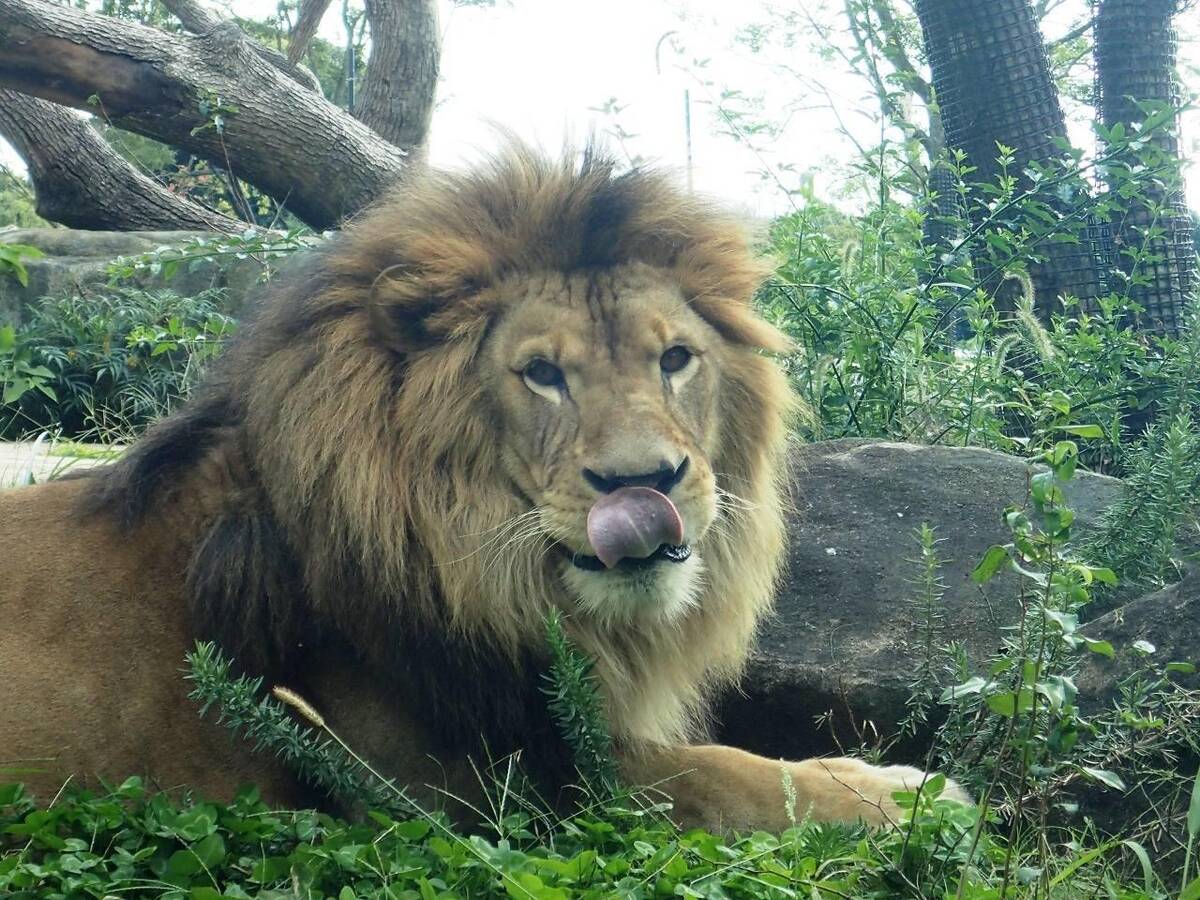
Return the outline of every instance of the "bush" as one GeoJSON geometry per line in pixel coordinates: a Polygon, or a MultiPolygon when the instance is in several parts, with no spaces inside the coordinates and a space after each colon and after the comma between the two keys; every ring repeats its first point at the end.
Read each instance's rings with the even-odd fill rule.
{"type": "MultiPolygon", "coordinates": [[[[71,437],[111,441],[130,437],[184,400],[203,368],[234,330],[234,320],[224,312],[222,292],[213,290],[186,299],[171,292],[115,288],[106,292],[46,298],[35,308],[30,323],[13,333],[13,357],[36,367],[36,379],[25,379],[0,402],[0,436],[11,439],[31,432],[48,431],[71,437]]],[[[0,356],[0,376],[4,375],[4,357],[0,356]]]]}
{"type": "Polygon", "coordinates": [[[1117,134],[1091,163],[1070,151],[1055,165],[1012,173],[1013,150],[999,147],[1000,178],[996,184],[970,184],[971,169],[955,158],[948,163],[955,177],[955,215],[934,215],[931,196],[913,202],[901,174],[903,148],[885,146],[862,161],[859,174],[876,189],[863,213],[849,216],[810,195],[798,198],[797,210],[772,224],[768,249],[781,263],[759,299],[765,310],[794,340],[797,352],[788,360],[793,382],[812,413],[801,429],[807,438],[874,437],[956,445],[974,444],[1019,453],[1040,453],[1068,434],[1080,439],[1083,462],[1100,471],[1120,475],[1129,471],[1128,448],[1139,440],[1149,422],[1164,415],[1169,420],[1197,403],[1195,312],[1182,338],[1157,337],[1137,329],[1141,312],[1131,297],[1138,270],[1157,259],[1145,247],[1122,250],[1135,272],[1131,275],[1092,260],[1117,288],[1083,306],[1074,297],[1037,297],[1031,273],[1066,246],[1078,261],[1093,253],[1079,243],[1085,225],[1111,224],[1142,200],[1157,180],[1179,177],[1145,140],[1117,134]],[[1091,182],[1095,171],[1106,170],[1116,183],[1097,194],[1091,182]],[[1144,163],[1135,170],[1113,164],[1133,153],[1144,163]],[[931,239],[931,230],[959,237],[931,239]]]}

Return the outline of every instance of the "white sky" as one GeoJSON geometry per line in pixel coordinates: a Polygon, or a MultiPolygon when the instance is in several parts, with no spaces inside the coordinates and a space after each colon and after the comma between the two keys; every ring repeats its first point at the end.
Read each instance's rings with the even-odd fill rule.
{"type": "MultiPolygon", "coordinates": [[[[553,149],[568,135],[581,138],[593,127],[603,128],[613,120],[590,110],[613,98],[624,107],[617,119],[624,130],[637,136],[627,142],[628,151],[683,170],[685,165],[684,88],[691,92],[694,174],[697,188],[740,203],[761,214],[784,210],[788,203],[763,175],[785,163],[813,173],[819,194],[828,196],[842,189],[844,166],[853,157],[850,143],[838,133],[838,117],[867,143],[877,137],[877,129],[864,114],[875,109],[863,83],[846,73],[840,62],[820,61],[801,45],[778,58],[798,69],[799,76],[784,74],[766,60],[732,44],[737,25],[767,19],[758,0],[609,0],[603,3],[565,0],[501,0],[495,9],[455,8],[441,0],[444,43],[439,103],[432,126],[431,153],[436,162],[452,165],[479,155],[495,144],[492,122],[553,149]],[[762,156],[721,134],[710,100],[726,87],[761,96],[780,119],[790,105],[789,127],[762,156]],[[656,65],[656,45],[671,31],[684,54],[663,43],[660,70],[656,65]],[[829,109],[813,82],[820,82],[838,108],[837,118],[829,109]],[[690,66],[692,59],[709,59],[703,70],[690,66]]],[[[274,0],[228,0],[224,5],[242,15],[263,16],[274,10],[274,0]]],[[[1185,144],[1192,159],[1200,159],[1200,113],[1192,112],[1185,123],[1185,144]]],[[[1190,65],[1189,84],[1200,88],[1200,43],[1194,40],[1183,43],[1184,63],[1190,65]]],[[[336,1],[322,28],[322,35],[340,45],[344,40],[336,1]]],[[[1194,208],[1200,209],[1200,172],[1191,172],[1188,195],[1194,208]]],[[[1182,25],[1194,38],[1200,31],[1200,13],[1193,11],[1182,25]]],[[[819,8],[824,0],[783,0],[778,6],[819,8]]],[[[0,160],[13,165],[16,157],[0,141],[0,160]]],[[[1074,135],[1079,143],[1089,139],[1082,124],[1074,135]]],[[[1069,0],[1068,12],[1086,0],[1069,0]]]]}

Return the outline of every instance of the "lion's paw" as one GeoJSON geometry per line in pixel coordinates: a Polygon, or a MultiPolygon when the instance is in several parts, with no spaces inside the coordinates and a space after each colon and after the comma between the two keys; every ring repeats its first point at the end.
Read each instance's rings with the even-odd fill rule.
{"type": "MultiPolygon", "coordinates": [[[[932,775],[911,766],[901,765],[892,765],[883,767],[875,767],[878,771],[895,780],[898,785],[894,790],[899,791],[915,791],[924,784],[927,785],[932,775]]],[[[971,805],[973,801],[964,789],[954,780],[947,778],[938,798],[953,800],[960,803],[971,805]]]]}
{"type": "MultiPolygon", "coordinates": [[[[849,821],[862,820],[872,824],[894,824],[899,822],[903,810],[893,796],[899,792],[914,792],[929,780],[929,776],[920,769],[904,765],[875,766],[854,758],[813,759],[799,764],[810,778],[816,776],[827,780],[822,791],[819,783],[811,783],[815,789],[810,795],[814,801],[811,813],[816,819],[849,821]]],[[[939,797],[968,805],[972,804],[971,798],[962,787],[951,779],[947,779],[939,797]]]]}

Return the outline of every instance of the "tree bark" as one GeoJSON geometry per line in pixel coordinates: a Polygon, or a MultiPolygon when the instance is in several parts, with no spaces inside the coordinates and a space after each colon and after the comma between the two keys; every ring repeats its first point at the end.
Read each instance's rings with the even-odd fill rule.
{"type": "Polygon", "coordinates": [[[25,160],[36,196],[36,210],[43,218],[76,228],[104,230],[210,230],[235,234],[247,228],[246,224],[220,214],[169,191],[125,160],[81,117],[59,106],[0,88],[0,130],[25,160]]]}
{"type": "Polygon", "coordinates": [[[362,207],[402,173],[404,153],[351,116],[290,79],[248,47],[245,37],[233,24],[224,24],[202,35],[175,35],[40,0],[0,0],[0,85],[65,105],[97,110],[110,123],[184,149],[228,169],[262,189],[314,228],[329,228],[362,207]]]}
{"type": "MultiPolygon", "coordinates": [[[[221,26],[223,22],[220,18],[195,0],[162,0],[163,6],[177,18],[188,32],[199,35],[205,34],[221,26]]],[[[318,93],[322,92],[319,80],[308,68],[272,49],[247,39],[251,48],[268,63],[283,72],[303,86],[318,93]]]]}
{"type": "MultiPolygon", "coordinates": [[[[997,141],[1016,150],[1014,173],[1023,171],[1030,161],[1047,163],[1062,155],[1054,140],[1067,138],[1065,120],[1051,76],[1043,41],[1029,0],[917,0],[916,9],[922,28],[949,148],[965,150],[979,182],[994,182],[999,173],[997,141]]],[[[1101,292],[1103,280],[1089,246],[1051,244],[1038,248],[1049,260],[1031,271],[1040,310],[1046,315],[1060,295],[1069,293],[1085,299],[1101,292]]],[[[993,292],[999,287],[994,273],[984,273],[993,292]]]]}
{"type": "MultiPolygon", "coordinates": [[[[1178,8],[1177,0],[1103,0],[1096,18],[1096,49],[1102,120],[1106,127],[1123,124],[1128,132],[1146,118],[1138,101],[1158,101],[1178,108],[1181,99],[1176,77],[1178,40],[1171,23],[1178,8]]],[[[1184,307],[1197,284],[1197,261],[1192,224],[1180,174],[1174,184],[1171,178],[1149,184],[1127,213],[1119,233],[1121,251],[1116,263],[1133,278],[1128,289],[1130,298],[1145,311],[1138,314],[1140,328],[1176,335],[1183,325],[1184,307]],[[1161,229],[1161,234],[1146,239],[1147,229],[1161,229]],[[1138,262],[1131,253],[1145,254],[1138,262]]],[[[1154,134],[1153,142],[1167,164],[1180,165],[1180,137],[1178,117],[1154,134]]],[[[1124,162],[1135,166],[1139,161],[1132,157],[1124,162]]]]}
{"type": "Polygon", "coordinates": [[[367,64],[366,80],[359,97],[355,115],[384,138],[407,152],[419,152],[427,137],[433,110],[439,73],[440,41],[436,0],[365,0],[366,15],[370,28],[372,49],[367,64]]]}
{"type": "Polygon", "coordinates": [[[332,0],[302,0],[299,8],[297,21],[290,36],[290,42],[288,54],[288,61],[294,63],[301,59],[315,35],[324,16],[332,0]]]}

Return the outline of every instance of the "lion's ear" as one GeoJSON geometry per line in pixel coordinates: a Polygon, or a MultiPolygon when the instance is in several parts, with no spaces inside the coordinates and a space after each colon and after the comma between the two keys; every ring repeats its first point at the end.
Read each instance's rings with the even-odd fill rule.
{"type": "Polygon", "coordinates": [[[427,320],[432,311],[432,306],[385,304],[373,298],[367,307],[371,329],[379,342],[398,353],[407,354],[428,348],[438,341],[430,331],[427,320]]]}
{"type": "Polygon", "coordinates": [[[752,347],[774,353],[782,354],[791,353],[795,349],[792,340],[772,325],[754,315],[749,315],[738,320],[734,329],[738,341],[752,347]]]}
{"type": "Polygon", "coordinates": [[[791,352],[793,348],[792,341],[779,330],[755,314],[748,304],[732,302],[720,299],[697,298],[693,304],[702,317],[727,340],[733,343],[780,354],[791,352]]]}
{"type": "Polygon", "coordinates": [[[477,281],[466,277],[444,278],[439,282],[400,266],[393,266],[383,271],[373,282],[368,302],[368,314],[372,332],[381,343],[400,354],[408,354],[420,351],[448,340],[459,340],[484,333],[493,310],[493,300],[477,281]]]}
{"type": "Polygon", "coordinates": [[[417,275],[406,265],[394,265],[385,269],[374,279],[369,292],[367,308],[371,330],[378,341],[398,353],[406,354],[422,350],[436,343],[436,338],[430,331],[427,320],[436,307],[426,293],[417,275]]]}

